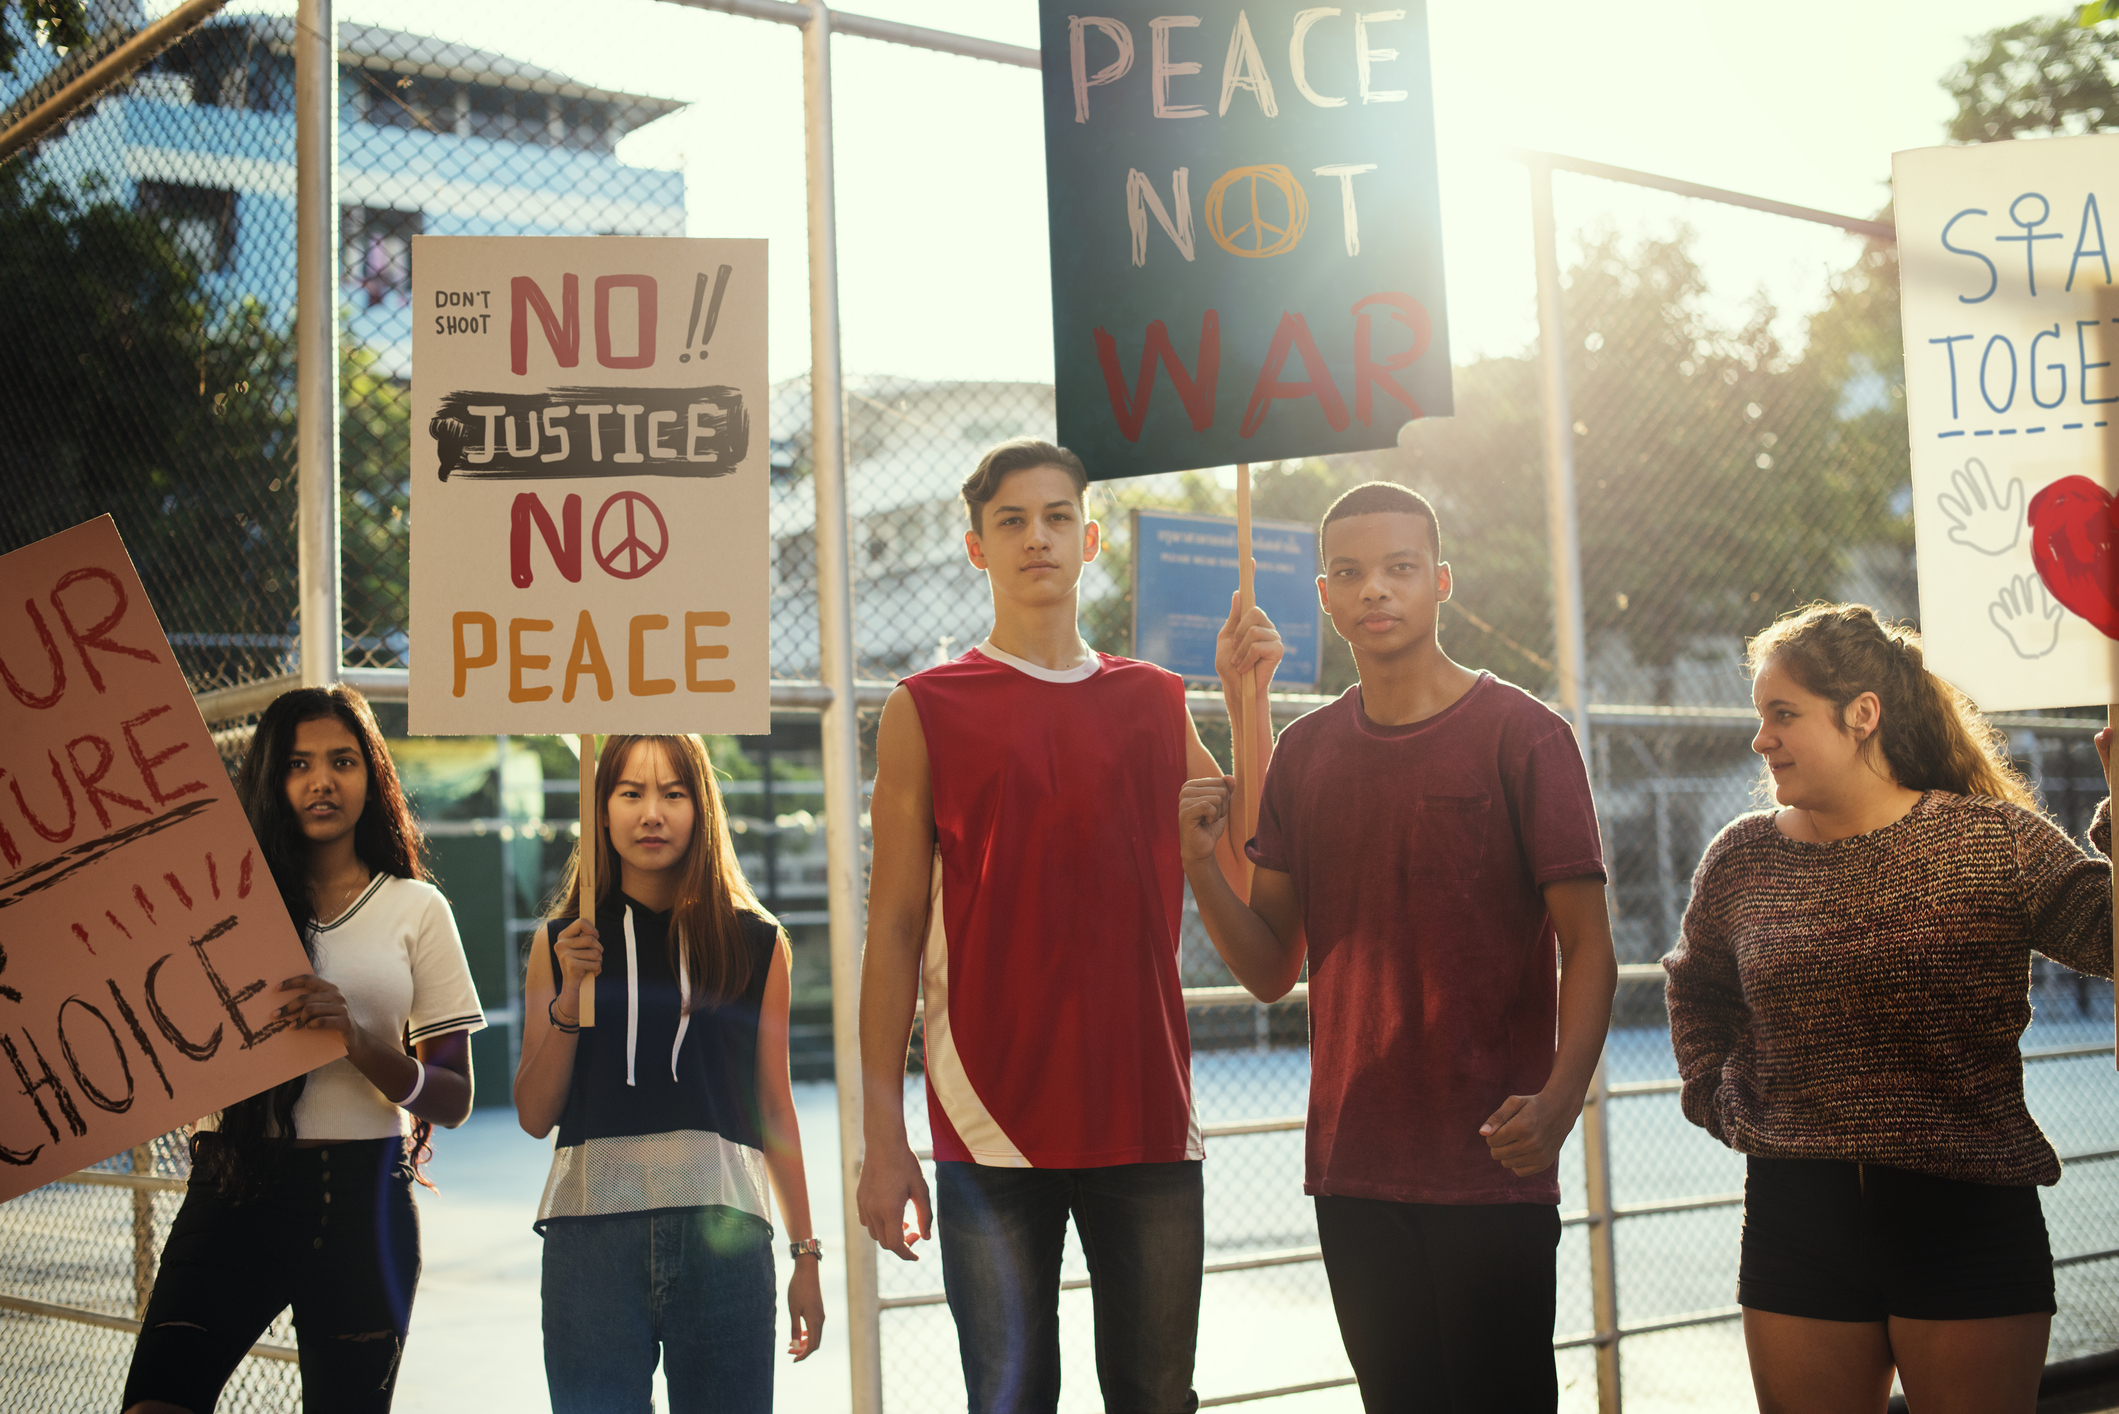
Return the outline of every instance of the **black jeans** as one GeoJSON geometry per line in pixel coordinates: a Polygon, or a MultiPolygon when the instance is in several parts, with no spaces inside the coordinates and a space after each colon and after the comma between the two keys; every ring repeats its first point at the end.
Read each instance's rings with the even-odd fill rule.
{"type": "Polygon", "coordinates": [[[1557,1408],[1557,1382],[1552,1343],[1555,1309],[1555,1254],[1561,1227],[1555,1207],[1531,1204],[1431,1205],[1320,1195],[1316,1199],[1320,1242],[1339,1326],[1368,1414],[1528,1414],[1557,1408]]]}
{"type": "MultiPolygon", "coordinates": [[[[412,1171],[398,1139],[379,1139],[287,1150],[283,1179],[261,1198],[235,1206],[204,1184],[191,1188],[169,1234],[128,1376],[122,1408],[150,1398],[209,1414],[234,1368],[282,1310],[292,1305],[299,1346],[304,1408],[311,1414],[383,1414],[390,1406],[420,1267],[418,1212],[411,1193],[412,1171]]],[[[218,1143],[210,1132],[199,1143],[218,1143]]]]}
{"type": "Polygon", "coordinates": [[[970,1414],[1050,1414],[1057,1406],[1061,1381],[1058,1315],[1060,1271],[1068,1217],[1072,1215],[1092,1276],[1097,1369],[1107,1414],[1191,1414],[1198,1406],[1192,1386],[1204,1252],[1202,1163],[1187,1161],[1076,1169],[999,1168],[945,1160],[937,1165],[937,1224],[945,1287],[958,1332],[970,1414]]]}

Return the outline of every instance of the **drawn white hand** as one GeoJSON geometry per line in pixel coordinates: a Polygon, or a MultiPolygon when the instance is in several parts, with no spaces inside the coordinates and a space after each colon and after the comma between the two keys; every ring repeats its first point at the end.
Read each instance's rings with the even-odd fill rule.
{"type": "Polygon", "coordinates": [[[2026,520],[2024,493],[2020,479],[2010,478],[2005,495],[1997,493],[1992,476],[1982,461],[1970,457],[1964,467],[1951,473],[1952,491],[1939,495],[1938,506],[1951,522],[1948,539],[1986,555],[1998,555],[2014,549],[2026,520]]]}
{"type": "Polygon", "coordinates": [[[2003,584],[1989,610],[1990,621],[2006,636],[2017,655],[2026,659],[2040,658],[2054,650],[2065,609],[2053,600],[2043,581],[2034,576],[2015,576],[2003,584]]]}

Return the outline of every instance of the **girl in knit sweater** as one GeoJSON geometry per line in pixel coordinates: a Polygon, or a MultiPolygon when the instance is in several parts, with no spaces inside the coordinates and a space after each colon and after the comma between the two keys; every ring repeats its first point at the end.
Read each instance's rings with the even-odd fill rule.
{"type": "MultiPolygon", "coordinates": [[[[1738,1296],[1761,1411],[1882,1414],[1896,1369],[1913,1411],[2032,1411],[2054,1308],[2052,1262],[2036,1189],[2058,1181],[2060,1161],[2025,1107],[2018,1039],[2030,1020],[2028,969],[2032,950],[2099,977],[2112,975],[2111,864],[2086,855],[2044,816],[1971,702],[1924,668],[1918,636],[1858,605],[1814,605],[1782,619],[1750,643],[1748,659],[1761,726],[1754,740],[1780,808],[1739,817],[1715,839],[1699,865],[1679,944],[1663,963],[1686,1117],[1749,1158],[1738,1296]]],[[[2092,841],[2109,851],[2109,799],[2098,810],[2092,841]]],[[[2110,778],[2110,729],[2096,738],[2110,778]]]]}

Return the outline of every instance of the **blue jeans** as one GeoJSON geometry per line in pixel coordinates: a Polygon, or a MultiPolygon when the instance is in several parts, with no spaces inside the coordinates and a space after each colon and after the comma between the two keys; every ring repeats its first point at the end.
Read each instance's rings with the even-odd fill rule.
{"type": "Polygon", "coordinates": [[[672,1414],[771,1414],[776,1283],[768,1223],[725,1207],[670,1212],[551,1222],[546,1230],[542,1274],[542,1317],[545,1362],[552,1414],[644,1414],[652,1408],[652,1382],[658,1359],[664,1362],[672,1414]]]}
{"type": "Polygon", "coordinates": [[[1198,1160],[1077,1169],[1021,1169],[942,1161],[936,1165],[937,1224],[945,1287],[958,1332],[970,1414],[1047,1414],[1056,1409],[1061,1384],[1058,1301],[1066,1225],[1071,1213],[1091,1272],[1098,1376],[1107,1414],[1191,1414],[1198,1406],[1192,1385],[1204,1254],[1202,1165],[1198,1160]]]}

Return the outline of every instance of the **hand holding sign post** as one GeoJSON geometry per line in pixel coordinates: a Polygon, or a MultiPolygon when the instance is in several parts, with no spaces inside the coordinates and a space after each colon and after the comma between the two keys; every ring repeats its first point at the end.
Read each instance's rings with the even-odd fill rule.
{"type": "Polygon", "coordinates": [[[0,1200],[8,1199],[327,1063],[345,1052],[335,1032],[300,1030],[276,1015],[279,982],[312,970],[186,684],[112,521],[106,516],[0,557],[0,604],[21,607],[0,622],[0,1006],[0,1071],[14,1092],[0,1108],[0,1200]]]}
{"type": "MultiPolygon", "coordinates": [[[[415,326],[414,407],[428,434],[414,440],[411,725],[417,733],[552,733],[578,736],[581,751],[580,870],[585,915],[594,915],[599,835],[595,731],[759,733],[769,730],[768,511],[762,420],[765,413],[765,242],[632,238],[415,237],[415,307],[478,309],[476,319],[435,313],[415,326]]],[[[594,984],[581,990],[581,1025],[595,1024],[594,984]]]]}

